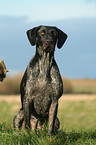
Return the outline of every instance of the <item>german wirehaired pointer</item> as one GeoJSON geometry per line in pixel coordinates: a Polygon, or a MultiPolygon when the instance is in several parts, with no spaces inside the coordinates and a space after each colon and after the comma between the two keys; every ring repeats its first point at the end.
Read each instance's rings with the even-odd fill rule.
{"type": "Polygon", "coordinates": [[[32,46],[36,45],[36,51],[35,55],[31,60],[28,65],[23,77],[20,88],[21,97],[22,107],[18,113],[15,116],[13,120],[13,127],[16,129],[20,129],[22,126],[27,129],[30,128],[35,130],[45,125],[45,122],[49,122],[48,136],[57,131],[59,127],[59,120],[57,117],[58,103],[58,99],[62,96],[63,90],[63,85],[61,76],[58,67],[54,58],[54,56],[55,46],[57,42],[57,47],[60,48],[62,47],[67,38],[67,35],[62,31],[56,27],[48,26],[39,26],[27,31],[27,35],[30,42],[32,46]]]}

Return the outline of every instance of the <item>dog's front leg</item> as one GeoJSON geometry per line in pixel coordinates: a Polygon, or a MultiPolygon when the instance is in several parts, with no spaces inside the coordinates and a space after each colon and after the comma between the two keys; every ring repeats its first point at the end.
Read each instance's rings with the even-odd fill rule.
{"type": "Polygon", "coordinates": [[[24,116],[25,125],[25,129],[29,130],[30,126],[31,112],[30,108],[30,104],[28,100],[27,100],[23,102],[23,106],[24,116]]]}
{"type": "Polygon", "coordinates": [[[50,136],[54,131],[54,125],[57,114],[57,110],[58,106],[57,100],[55,101],[53,101],[50,107],[49,114],[49,126],[48,135],[50,136]]]}

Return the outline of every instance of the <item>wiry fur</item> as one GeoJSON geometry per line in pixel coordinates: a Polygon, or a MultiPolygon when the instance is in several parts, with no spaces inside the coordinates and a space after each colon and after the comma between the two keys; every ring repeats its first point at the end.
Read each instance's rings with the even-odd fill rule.
{"type": "Polygon", "coordinates": [[[60,73],[54,57],[55,46],[57,42],[57,47],[60,48],[62,47],[67,37],[67,35],[59,29],[55,27],[43,26],[39,26],[27,31],[27,35],[31,45],[36,45],[36,53],[29,63],[22,79],[20,89],[21,97],[22,107],[20,110],[16,115],[13,120],[13,128],[18,129],[22,126],[26,128],[30,128],[33,129],[39,128],[45,124],[45,122],[49,121],[49,128],[48,133],[49,135],[53,133],[58,130],[59,126],[59,119],[57,118],[58,100],[61,96],[63,92],[63,85],[60,73]]]}

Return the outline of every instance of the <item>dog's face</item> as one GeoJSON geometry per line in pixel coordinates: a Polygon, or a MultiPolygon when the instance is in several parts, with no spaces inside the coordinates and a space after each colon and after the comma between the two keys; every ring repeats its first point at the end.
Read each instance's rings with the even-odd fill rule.
{"type": "Polygon", "coordinates": [[[58,34],[55,28],[53,27],[44,26],[40,27],[40,28],[37,32],[37,45],[41,46],[44,50],[49,52],[54,51],[58,36],[58,34]]]}
{"type": "Polygon", "coordinates": [[[32,29],[27,31],[27,35],[29,40],[31,44],[31,45],[35,45],[35,44],[40,47],[40,46],[45,50],[52,51],[56,48],[55,47],[57,41],[57,47],[60,48],[62,47],[67,38],[67,35],[62,31],[56,27],[48,26],[38,26],[40,27],[36,27],[32,29]]]}

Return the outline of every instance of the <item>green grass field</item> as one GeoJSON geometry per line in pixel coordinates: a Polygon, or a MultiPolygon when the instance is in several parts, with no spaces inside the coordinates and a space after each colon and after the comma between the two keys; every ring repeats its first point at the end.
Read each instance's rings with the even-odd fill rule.
{"type": "Polygon", "coordinates": [[[72,99],[74,95],[65,95],[60,99],[59,104],[58,116],[60,120],[61,125],[60,126],[60,130],[64,130],[62,131],[64,132],[60,131],[57,134],[50,137],[47,136],[47,129],[46,129],[43,131],[38,132],[38,134],[35,134],[37,133],[30,131],[28,134],[27,132],[23,130],[19,132],[14,131],[12,127],[12,120],[15,114],[19,110],[20,106],[20,102],[15,100],[13,95],[12,100],[9,100],[10,98],[4,101],[0,101],[0,145],[96,145],[96,95],[87,95],[87,96],[84,100],[84,95],[76,95],[76,99],[72,99]],[[93,99],[89,99],[92,98],[93,96],[93,99]]]}

